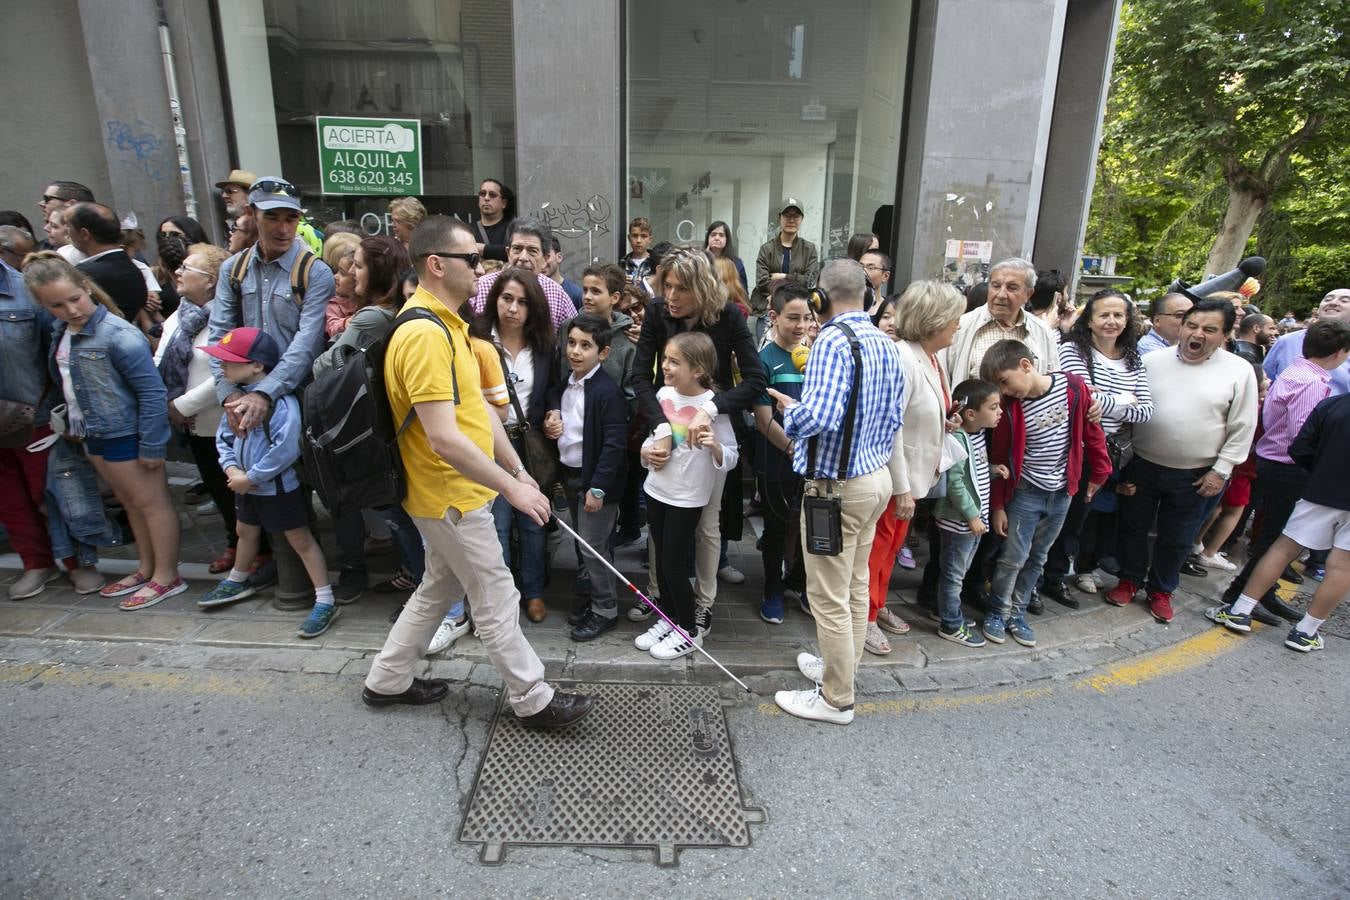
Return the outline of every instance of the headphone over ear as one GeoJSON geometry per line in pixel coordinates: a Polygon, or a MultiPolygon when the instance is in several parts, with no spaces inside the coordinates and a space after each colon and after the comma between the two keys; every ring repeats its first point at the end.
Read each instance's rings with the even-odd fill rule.
{"type": "Polygon", "coordinates": [[[814,312],[819,314],[831,303],[828,294],[823,288],[815,287],[809,294],[808,302],[814,312]]]}

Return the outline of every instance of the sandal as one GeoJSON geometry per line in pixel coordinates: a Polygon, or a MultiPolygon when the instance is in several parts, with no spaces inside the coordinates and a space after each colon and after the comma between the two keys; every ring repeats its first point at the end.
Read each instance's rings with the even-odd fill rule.
{"type": "Polygon", "coordinates": [[[113,598],[136,592],[149,583],[149,576],[137,571],[114,582],[106,585],[98,591],[103,598],[113,598]]]}
{"type": "Polygon", "coordinates": [[[907,634],[910,630],[909,624],[884,605],[878,612],[876,623],[883,631],[898,635],[907,634]]]}
{"type": "Polygon", "coordinates": [[[135,611],[152,606],[164,600],[187,591],[188,586],[184,579],[179,577],[167,585],[161,585],[153,581],[147,581],[141,590],[147,590],[152,593],[142,596],[139,592],[119,603],[119,609],[125,611],[135,611]]]}

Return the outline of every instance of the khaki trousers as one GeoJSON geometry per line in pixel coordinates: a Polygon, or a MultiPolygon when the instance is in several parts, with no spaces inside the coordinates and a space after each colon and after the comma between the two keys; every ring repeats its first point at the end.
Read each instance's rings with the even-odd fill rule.
{"type": "MultiPolygon", "coordinates": [[[[810,607],[816,623],[818,643],[824,663],[822,697],[837,709],[851,707],[854,702],[854,675],[863,654],[869,611],[869,555],[877,522],[890,499],[892,484],[888,468],[883,467],[871,473],[835,484],[835,495],[841,498],[843,551],[835,557],[807,553],[804,557],[810,607]]],[[[807,527],[803,510],[801,527],[804,535],[807,527]]]]}
{"type": "Polygon", "coordinates": [[[523,634],[519,621],[519,594],[504,560],[489,503],[463,515],[452,509],[441,519],[410,517],[425,541],[426,567],[422,582],[406,603],[368,674],[365,686],[380,694],[398,694],[411,686],[414,671],[450,606],[467,593],[470,609],[488,657],[505,683],[509,702],[519,716],[530,716],[543,710],[552,701],[553,689],[544,679],[544,666],[523,634]]]}

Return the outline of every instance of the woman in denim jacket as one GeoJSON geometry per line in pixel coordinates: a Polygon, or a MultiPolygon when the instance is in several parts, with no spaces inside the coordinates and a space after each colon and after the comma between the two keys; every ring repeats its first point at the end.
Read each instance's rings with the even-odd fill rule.
{"type": "Polygon", "coordinates": [[[149,345],[137,329],[94,300],[99,291],[87,276],[54,254],[38,254],[24,269],[25,282],[38,303],[58,319],[52,335],[49,368],[54,383],[61,385],[67,407],[67,435],[82,439],[89,459],[126,509],[138,550],[139,562],[136,572],[104,587],[100,592],[105,597],[129,596],[118,605],[123,610],[139,610],[187,590],[177,570],[180,526],[169,492],[163,463],[170,434],[164,385],[154,365],[149,345]]]}

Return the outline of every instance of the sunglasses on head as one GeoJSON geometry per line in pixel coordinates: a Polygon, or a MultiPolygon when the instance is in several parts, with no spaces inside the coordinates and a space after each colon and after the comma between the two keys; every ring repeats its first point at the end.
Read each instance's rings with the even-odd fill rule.
{"type": "Polygon", "coordinates": [[[259,191],[270,194],[290,197],[299,201],[300,195],[297,189],[289,183],[282,180],[266,179],[255,182],[249,189],[250,193],[259,191]]]}

